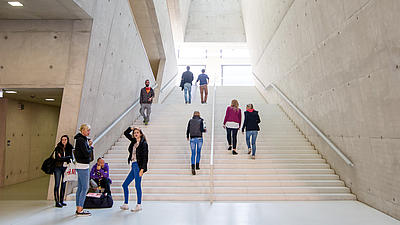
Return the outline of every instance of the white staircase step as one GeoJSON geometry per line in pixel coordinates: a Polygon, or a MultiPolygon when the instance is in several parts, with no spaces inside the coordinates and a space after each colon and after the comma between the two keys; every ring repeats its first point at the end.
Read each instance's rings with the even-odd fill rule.
{"type": "Polygon", "coordinates": [[[355,195],[348,193],[332,193],[316,194],[311,194],[217,194],[212,197],[216,201],[306,201],[322,201],[343,200],[356,200],[355,195]]]}
{"type": "Polygon", "coordinates": [[[276,168],[272,169],[257,169],[241,168],[237,168],[235,169],[214,169],[214,174],[332,174],[335,172],[331,169],[280,169],[276,168]]]}

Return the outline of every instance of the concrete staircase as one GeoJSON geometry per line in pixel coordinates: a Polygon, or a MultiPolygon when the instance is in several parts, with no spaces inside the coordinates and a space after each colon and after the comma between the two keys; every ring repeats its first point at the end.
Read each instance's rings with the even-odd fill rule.
{"type": "Polygon", "coordinates": [[[254,87],[222,87],[217,89],[216,98],[216,114],[214,183],[214,200],[223,201],[284,200],[354,200],[355,197],[334,172],[327,163],[277,105],[267,104],[254,87]],[[261,121],[260,125],[261,131],[258,133],[256,159],[252,160],[247,153],[247,147],[245,143],[245,135],[240,132],[238,134],[238,149],[239,155],[233,155],[227,149],[226,132],[222,127],[225,111],[232,99],[237,99],[243,112],[248,103],[252,103],[260,115],[261,121]]]}
{"type": "MultiPolygon", "coordinates": [[[[142,125],[141,118],[133,124],[142,128],[149,144],[149,171],[144,175],[142,180],[143,200],[148,201],[171,200],[206,201],[212,199],[218,201],[290,200],[354,200],[355,197],[339,178],[326,162],[301,133],[290,121],[277,105],[268,105],[254,87],[217,87],[216,103],[214,168],[212,177],[210,171],[210,149],[213,87],[209,87],[209,104],[200,105],[197,90],[194,90],[193,105],[184,105],[183,94],[178,88],[172,92],[163,104],[154,104],[150,124],[146,126],[142,125]],[[234,156],[227,150],[226,135],[222,125],[226,107],[233,98],[238,99],[243,111],[247,103],[253,103],[261,116],[261,129],[257,141],[257,147],[256,160],[252,160],[247,153],[244,135],[240,132],[238,136],[238,149],[239,155],[234,156]],[[204,136],[204,143],[202,151],[201,169],[196,176],[191,176],[190,163],[190,148],[185,136],[187,123],[195,110],[200,111],[201,117],[205,119],[209,131],[204,136]]],[[[123,200],[122,184],[128,173],[130,168],[127,163],[128,154],[127,150],[129,143],[126,137],[122,136],[104,156],[110,167],[110,175],[113,181],[112,188],[114,200],[123,200]]],[[[130,199],[135,201],[136,195],[133,182],[130,187],[130,199]]],[[[75,194],[71,194],[68,198],[73,199],[75,194]]]]}

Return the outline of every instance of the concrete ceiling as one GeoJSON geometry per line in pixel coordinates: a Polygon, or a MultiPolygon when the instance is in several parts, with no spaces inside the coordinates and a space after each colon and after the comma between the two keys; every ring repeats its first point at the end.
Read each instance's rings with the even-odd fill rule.
{"type": "Polygon", "coordinates": [[[240,0],[192,0],[190,5],[189,16],[186,28],[184,40],[186,42],[246,42],[246,37],[243,22],[240,0]]]}
{"type": "Polygon", "coordinates": [[[61,88],[23,88],[21,89],[3,89],[6,90],[12,90],[17,92],[17,94],[10,94],[4,93],[4,98],[23,101],[31,102],[35,103],[48,105],[60,107],[63,93],[63,89],[61,88]],[[47,98],[53,98],[56,100],[53,102],[49,102],[44,100],[47,98]]]}
{"type": "Polygon", "coordinates": [[[8,4],[8,0],[0,0],[0,19],[88,19],[90,18],[85,11],[80,8],[73,0],[17,0],[25,6],[21,7],[14,7],[8,4]]]}

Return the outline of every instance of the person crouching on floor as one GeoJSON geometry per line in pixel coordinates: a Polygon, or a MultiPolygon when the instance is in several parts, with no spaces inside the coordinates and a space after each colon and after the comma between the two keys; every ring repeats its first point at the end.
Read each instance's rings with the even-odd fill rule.
{"type": "Polygon", "coordinates": [[[104,193],[108,194],[106,195],[111,195],[111,192],[110,185],[112,182],[110,178],[109,177],[109,167],[107,162],[106,164],[103,158],[98,158],[96,164],[92,167],[90,175],[90,180],[91,178],[90,184],[92,188],[96,188],[100,186],[100,187],[104,188],[104,193]]]}

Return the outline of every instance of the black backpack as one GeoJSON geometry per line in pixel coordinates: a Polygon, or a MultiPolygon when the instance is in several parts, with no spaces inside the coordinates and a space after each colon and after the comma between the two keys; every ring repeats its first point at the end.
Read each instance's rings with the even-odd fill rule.
{"type": "Polygon", "coordinates": [[[53,151],[49,158],[46,159],[43,163],[41,169],[44,173],[48,174],[52,174],[54,173],[55,165],[56,162],[54,158],[53,159],[53,155],[54,151],[53,151]]]}

